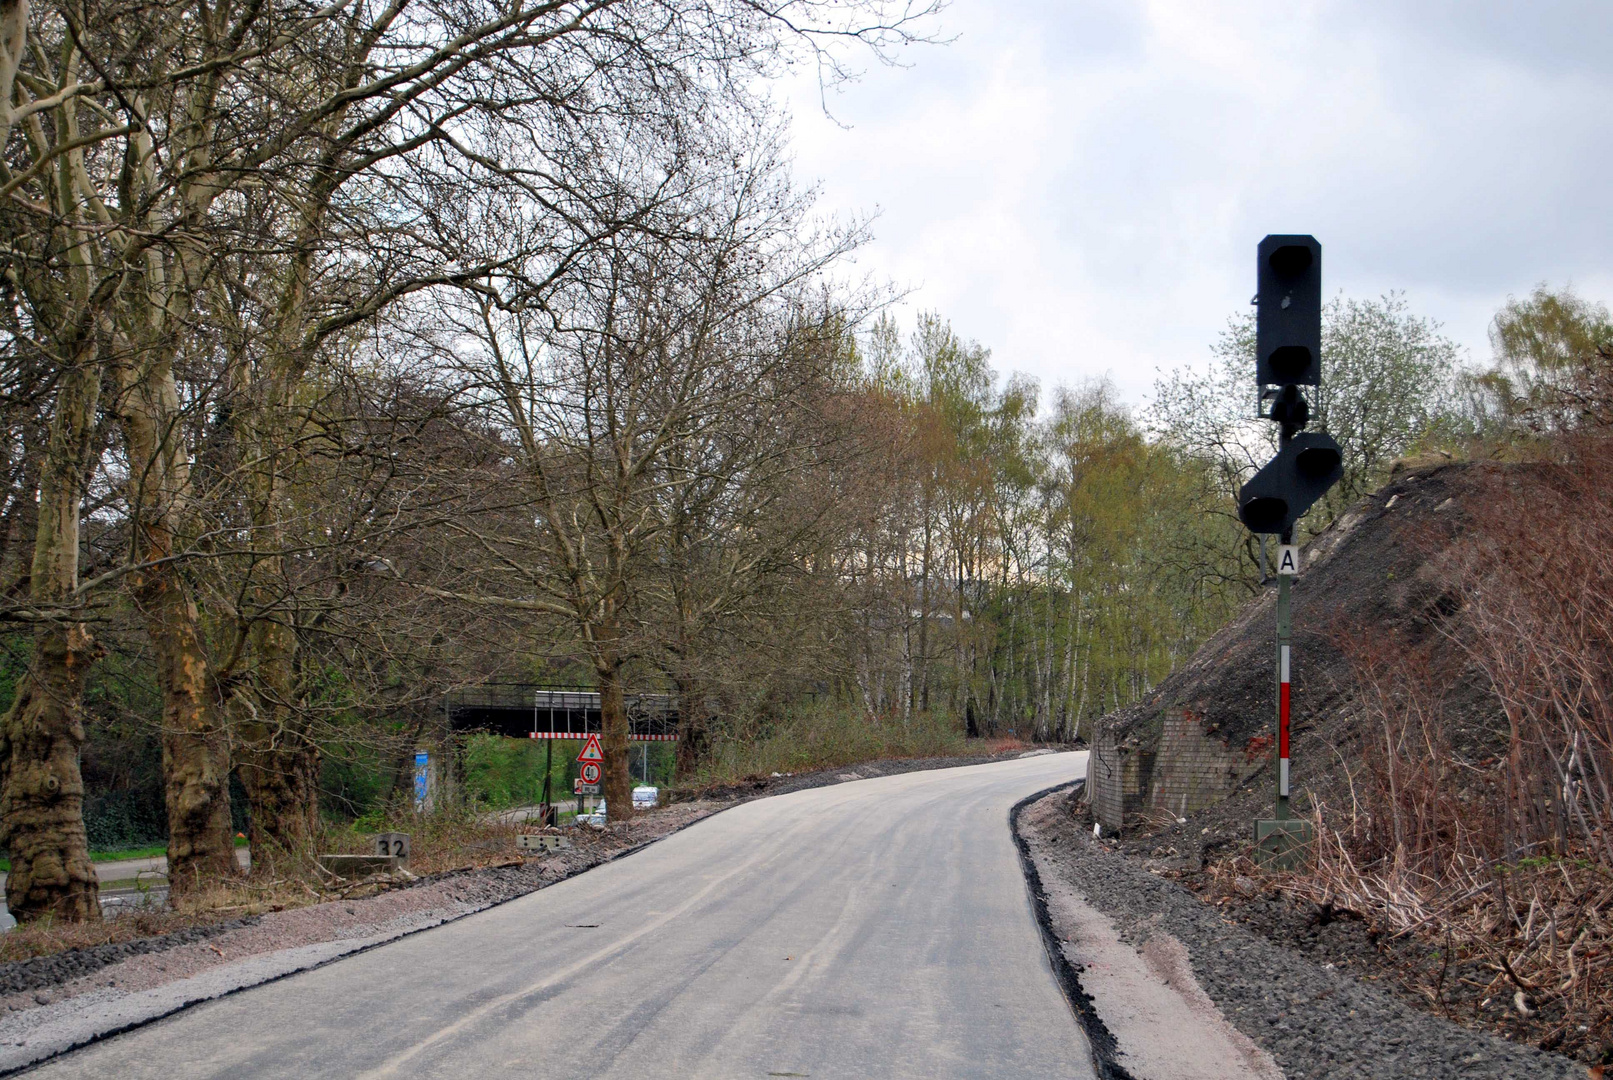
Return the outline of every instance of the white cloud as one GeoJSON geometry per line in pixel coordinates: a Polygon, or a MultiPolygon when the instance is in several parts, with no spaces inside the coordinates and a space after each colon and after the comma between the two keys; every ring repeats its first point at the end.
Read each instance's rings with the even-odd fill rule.
{"type": "Polygon", "coordinates": [[[1613,5],[1455,1],[1268,4],[1220,0],[1155,0],[1145,3],[954,0],[940,30],[960,37],[949,47],[915,49],[907,69],[877,68],[830,102],[840,125],[820,115],[815,84],[805,79],[784,88],[794,110],[798,170],[822,184],[826,209],[882,211],[860,266],[913,289],[907,308],[940,310],[964,333],[993,348],[998,368],[1030,372],[1047,385],[1108,373],[1130,400],[1142,399],[1159,367],[1200,361],[1229,313],[1253,293],[1253,248],[1265,232],[1313,231],[1324,244],[1326,287],[1364,296],[1404,288],[1414,308],[1439,319],[1482,360],[1488,319],[1502,301],[1541,280],[1572,281],[1587,295],[1613,299],[1605,251],[1613,229],[1613,207],[1604,194],[1613,121],[1607,106],[1613,79],[1600,59],[1613,29],[1613,5]]]}

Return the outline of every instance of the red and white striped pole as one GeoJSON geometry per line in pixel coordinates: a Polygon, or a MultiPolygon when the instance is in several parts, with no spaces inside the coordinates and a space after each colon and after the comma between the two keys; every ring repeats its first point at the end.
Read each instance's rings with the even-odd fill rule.
{"type": "Polygon", "coordinates": [[[1298,548],[1289,542],[1279,547],[1277,614],[1277,684],[1278,769],[1275,819],[1289,819],[1290,769],[1291,663],[1291,634],[1290,592],[1293,580],[1298,571],[1298,548]]]}

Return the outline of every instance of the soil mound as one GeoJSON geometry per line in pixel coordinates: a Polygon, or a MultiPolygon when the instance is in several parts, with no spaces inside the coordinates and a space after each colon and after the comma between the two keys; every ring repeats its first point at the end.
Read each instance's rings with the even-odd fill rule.
{"type": "MultiPolygon", "coordinates": [[[[1464,606],[1445,564],[1447,551],[1469,526],[1471,511],[1514,466],[1489,463],[1451,463],[1398,470],[1386,486],[1354,507],[1306,547],[1292,597],[1292,758],[1297,811],[1305,812],[1309,797],[1347,785],[1344,767],[1359,733],[1356,723],[1358,689],[1353,666],[1374,645],[1420,649],[1438,669],[1451,715],[1464,718],[1451,743],[1464,754],[1484,755],[1505,745],[1505,720],[1482,674],[1470,667],[1448,621],[1464,606]]],[[[1275,780],[1275,589],[1273,585],[1141,703],[1105,718],[1095,735],[1088,787],[1097,818],[1110,830],[1139,823],[1167,826],[1192,813],[1235,799],[1226,815],[1247,832],[1260,804],[1269,804],[1275,780]]]]}

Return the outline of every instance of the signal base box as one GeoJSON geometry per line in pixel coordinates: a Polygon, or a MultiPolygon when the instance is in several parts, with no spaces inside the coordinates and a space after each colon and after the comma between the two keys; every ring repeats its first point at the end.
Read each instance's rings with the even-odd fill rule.
{"type": "Polygon", "coordinates": [[[1280,870],[1297,870],[1302,868],[1315,841],[1314,829],[1309,821],[1298,819],[1268,819],[1255,822],[1255,861],[1262,866],[1280,870]]]}

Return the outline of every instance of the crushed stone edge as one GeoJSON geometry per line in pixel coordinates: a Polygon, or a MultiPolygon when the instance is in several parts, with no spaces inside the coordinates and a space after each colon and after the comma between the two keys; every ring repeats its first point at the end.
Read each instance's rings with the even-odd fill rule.
{"type": "Polygon", "coordinates": [[[1008,819],[1034,916],[1053,974],[1087,1039],[1097,1080],[1137,1080],[1117,1061],[1120,1051],[1117,1040],[1096,1011],[1094,998],[1082,988],[1077,970],[1059,946],[1052,922],[1041,877],[1020,826],[1020,815],[1032,804],[1063,790],[1074,790],[1084,786],[1084,778],[1051,786],[1023,798],[1010,809],[1008,819]]]}

